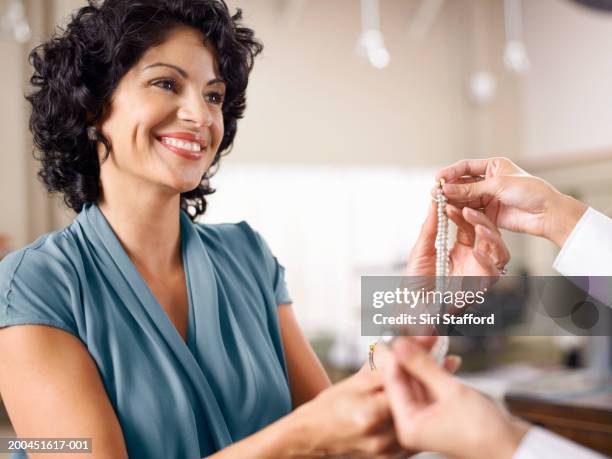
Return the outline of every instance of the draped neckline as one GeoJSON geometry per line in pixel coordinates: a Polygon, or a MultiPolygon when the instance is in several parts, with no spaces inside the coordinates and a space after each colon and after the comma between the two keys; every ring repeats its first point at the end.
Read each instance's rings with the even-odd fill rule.
{"type": "MultiPolygon", "coordinates": [[[[180,219],[181,248],[188,295],[189,309],[187,343],[183,338],[159,303],[130,258],[104,215],[95,203],[87,203],[77,218],[90,240],[97,246],[97,250],[106,252],[138,299],[138,304],[128,304],[131,313],[137,321],[145,320],[157,329],[172,351],[177,357],[196,390],[200,399],[208,408],[206,412],[210,427],[213,432],[217,448],[220,449],[231,443],[231,437],[225,423],[217,421],[224,417],[205,375],[197,360],[198,340],[198,321],[217,317],[218,296],[215,271],[206,247],[199,235],[196,226],[185,212],[181,210],[180,219]],[[150,320],[146,320],[142,314],[146,314],[150,320]]],[[[146,329],[150,327],[143,324],[146,329]]]]}
{"type": "Polygon", "coordinates": [[[180,214],[180,239],[182,263],[186,282],[185,287],[187,291],[187,330],[185,340],[160,303],[150,287],[130,257],[103,213],[96,204],[91,204],[86,212],[95,222],[94,228],[106,243],[112,257],[129,282],[136,290],[139,297],[148,300],[143,303],[151,306],[147,311],[157,323],[162,325],[165,332],[170,335],[176,334],[182,343],[188,346],[190,351],[194,352],[195,336],[194,309],[189,268],[194,264],[189,262],[189,253],[193,251],[188,251],[189,240],[191,236],[187,226],[193,224],[181,209],[180,214]],[[185,217],[188,221],[184,221],[185,217]]]}

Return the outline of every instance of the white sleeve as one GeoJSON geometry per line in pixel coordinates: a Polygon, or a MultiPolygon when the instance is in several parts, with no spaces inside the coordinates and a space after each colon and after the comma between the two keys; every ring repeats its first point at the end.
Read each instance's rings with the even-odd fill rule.
{"type": "Polygon", "coordinates": [[[564,276],[612,276],[612,219],[590,207],[580,219],[567,239],[552,267],[564,276]]]}
{"type": "Polygon", "coordinates": [[[513,456],[513,459],[605,459],[605,456],[579,445],[542,428],[536,427],[532,427],[524,437],[513,456]]]}
{"type": "Polygon", "coordinates": [[[588,294],[605,304],[612,305],[612,279],[608,278],[612,275],[612,219],[593,209],[589,208],[578,222],[566,241],[556,259],[553,266],[559,273],[567,277],[589,277],[588,294]]]}

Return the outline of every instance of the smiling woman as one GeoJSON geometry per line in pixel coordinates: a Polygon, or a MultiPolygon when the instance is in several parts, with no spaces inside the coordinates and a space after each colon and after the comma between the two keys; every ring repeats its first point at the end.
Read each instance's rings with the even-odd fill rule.
{"type": "Polygon", "coordinates": [[[32,106],[30,125],[42,166],[39,174],[50,192],[58,192],[78,215],[68,227],[43,236],[29,246],[9,254],[0,264],[0,392],[16,433],[21,437],[92,438],[93,451],[81,457],[94,458],[275,458],[352,453],[395,453],[398,448],[379,374],[362,372],[333,388],[295,320],[282,269],[261,236],[246,223],[217,225],[195,224],[194,218],[205,213],[211,168],[234,141],[238,121],[245,109],[245,93],[254,58],[262,49],[251,30],[241,25],[240,10],[232,16],[222,0],[90,0],[57,35],[31,52],[33,92],[27,97],[32,106]]]}
{"type": "MultiPolygon", "coordinates": [[[[95,1],[77,11],[65,31],[35,49],[29,57],[35,71],[30,81],[36,90],[28,98],[32,105],[31,127],[42,164],[40,175],[50,192],[61,192],[68,207],[79,213],[85,202],[95,202],[99,195],[99,158],[90,153],[103,147],[105,157],[111,152],[113,140],[101,132],[100,125],[110,116],[110,112],[122,110],[111,101],[134,103],[129,108],[134,114],[146,112],[150,105],[172,103],[167,112],[177,108],[177,101],[188,101],[190,105],[182,109],[181,116],[207,118],[196,122],[216,121],[215,134],[219,136],[210,167],[218,162],[222,153],[230,147],[235,137],[238,119],[243,116],[249,74],[255,57],[262,51],[262,45],[254,39],[253,31],[240,25],[241,15],[239,10],[232,18],[223,2],[180,2],[107,0],[95,1]],[[202,114],[203,107],[189,102],[204,99],[210,113],[202,114]],[[127,96],[120,99],[119,86],[129,86],[127,96]],[[185,42],[176,39],[176,29],[183,28],[185,42]],[[168,55],[167,61],[159,59],[160,55],[168,55]],[[141,91],[131,92],[137,85],[141,91]]],[[[205,212],[206,203],[204,196],[212,193],[207,176],[196,185],[181,194],[181,209],[190,210],[192,218],[205,212]]]]}
{"type": "MultiPolygon", "coordinates": [[[[99,121],[97,129],[109,142],[116,154],[106,156],[107,152],[99,148],[101,192],[100,207],[104,210],[114,191],[124,196],[133,180],[152,181],[165,185],[169,194],[188,193],[197,188],[211,165],[218,161],[224,134],[223,103],[227,87],[217,68],[214,48],[206,42],[202,33],[195,29],[184,26],[174,26],[162,43],[145,51],[139,61],[122,77],[113,94],[111,103],[99,121]],[[105,182],[113,182],[113,187],[105,186],[105,182]]],[[[206,208],[203,196],[210,190],[202,190],[202,209],[206,208]]]]}
{"type": "MultiPolygon", "coordinates": [[[[262,49],[251,30],[241,25],[240,11],[231,16],[223,0],[91,0],[73,16],[67,27],[32,52],[31,128],[42,166],[39,174],[50,192],[58,192],[78,215],[68,227],[42,236],[37,241],[6,256],[0,263],[0,393],[19,437],[91,438],[93,452],[69,458],[242,458],[326,457],[347,454],[393,457],[400,451],[380,373],[364,370],[333,387],[296,322],[281,266],[262,237],[246,223],[214,225],[195,223],[194,218],[205,213],[211,168],[232,144],[245,106],[245,93],[254,58],[262,49]]],[[[488,275],[499,274],[493,260],[505,264],[505,248],[498,232],[492,230],[475,239],[474,226],[491,224],[484,215],[469,221],[461,221],[460,244],[451,253],[454,272],[488,275]]],[[[409,271],[417,275],[434,275],[435,210],[433,206],[411,256],[409,271]]]]}

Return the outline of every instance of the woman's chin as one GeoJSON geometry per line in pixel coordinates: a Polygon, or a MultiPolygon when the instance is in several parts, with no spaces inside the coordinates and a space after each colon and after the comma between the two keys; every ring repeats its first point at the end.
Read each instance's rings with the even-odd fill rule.
{"type": "Polygon", "coordinates": [[[200,185],[201,181],[201,176],[199,179],[183,180],[175,179],[177,180],[171,180],[165,181],[165,186],[173,190],[178,193],[184,193],[192,191],[200,185]]]}
{"type": "Polygon", "coordinates": [[[193,171],[175,171],[178,173],[173,173],[170,171],[163,180],[166,184],[168,186],[181,193],[184,193],[196,189],[200,184],[205,171],[200,170],[196,171],[192,170],[193,171]]]}
{"type": "Polygon", "coordinates": [[[176,187],[177,191],[181,192],[179,193],[184,193],[192,191],[197,188],[200,184],[201,182],[199,181],[195,181],[197,182],[183,183],[176,187]]]}
{"type": "Polygon", "coordinates": [[[201,167],[188,169],[175,167],[168,167],[168,165],[164,165],[165,167],[157,173],[155,177],[149,176],[155,182],[159,185],[178,193],[185,193],[196,189],[201,183],[206,170],[207,169],[201,167]]]}

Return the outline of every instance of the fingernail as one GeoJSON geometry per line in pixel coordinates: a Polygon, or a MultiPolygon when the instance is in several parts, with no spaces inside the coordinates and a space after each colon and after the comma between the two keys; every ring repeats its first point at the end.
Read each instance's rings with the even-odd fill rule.
{"type": "Polygon", "coordinates": [[[468,214],[474,217],[478,217],[480,214],[479,212],[469,207],[465,207],[465,209],[467,209],[468,214]]]}
{"type": "Polygon", "coordinates": [[[458,370],[462,363],[462,359],[460,356],[456,355],[452,355],[447,357],[448,361],[448,365],[450,366],[449,370],[454,371],[458,370]]]}

